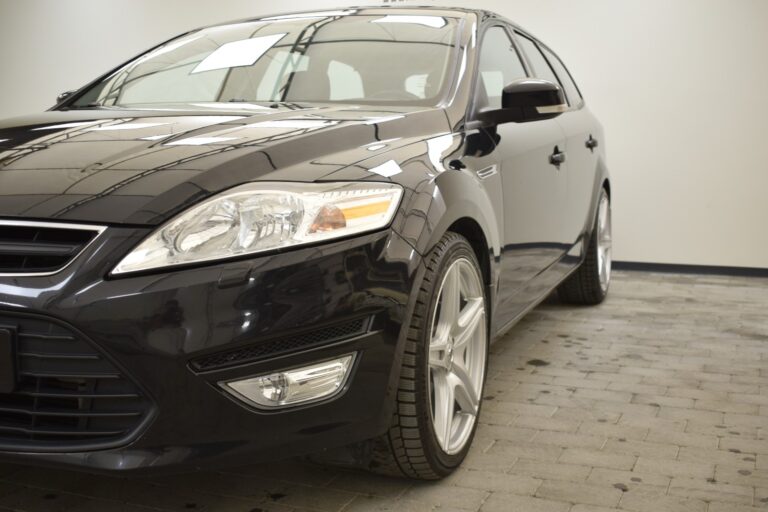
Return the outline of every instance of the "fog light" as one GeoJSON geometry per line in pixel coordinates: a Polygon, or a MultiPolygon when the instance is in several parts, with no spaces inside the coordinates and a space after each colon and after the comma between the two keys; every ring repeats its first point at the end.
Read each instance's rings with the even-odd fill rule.
{"type": "Polygon", "coordinates": [[[329,398],[341,392],[346,382],[350,368],[354,359],[354,354],[350,354],[343,357],[307,366],[284,370],[273,373],[235,381],[231,381],[222,383],[223,388],[238,398],[260,408],[277,408],[308,403],[329,398]]]}

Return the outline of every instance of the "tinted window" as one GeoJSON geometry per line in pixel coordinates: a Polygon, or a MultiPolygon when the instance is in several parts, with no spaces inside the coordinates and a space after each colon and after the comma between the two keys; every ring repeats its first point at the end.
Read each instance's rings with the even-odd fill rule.
{"type": "Polygon", "coordinates": [[[496,109],[501,108],[501,96],[504,87],[513,81],[528,76],[509,36],[505,29],[501,27],[491,27],[485,32],[480,52],[478,75],[478,82],[476,90],[476,110],[485,108],[496,109]]]}
{"type": "Polygon", "coordinates": [[[528,58],[528,61],[532,68],[533,73],[535,77],[553,82],[553,83],[558,84],[559,82],[555,74],[537,45],[530,39],[524,36],[517,34],[520,45],[523,51],[528,58]]]}
{"type": "Polygon", "coordinates": [[[564,88],[569,104],[575,106],[580,105],[582,99],[577,87],[574,82],[570,74],[556,55],[555,55],[546,48],[542,47],[542,49],[564,88]]]}

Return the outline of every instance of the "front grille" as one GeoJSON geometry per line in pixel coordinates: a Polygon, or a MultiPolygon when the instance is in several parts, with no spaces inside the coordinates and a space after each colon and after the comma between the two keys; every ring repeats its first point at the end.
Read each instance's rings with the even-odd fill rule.
{"type": "Polygon", "coordinates": [[[282,337],[227,351],[200,357],[191,361],[192,368],[198,371],[209,371],[262,360],[300,350],[328,344],[358,336],[368,331],[371,318],[360,318],[348,322],[319,328],[303,333],[282,337]]]}
{"type": "Polygon", "coordinates": [[[18,221],[0,221],[0,274],[47,274],[54,273],[62,269],[78,255],[104,228],[72,224],[64,224],[18,221]]]}
{"type": "Polygon", "coordinates": [[[20,316],[0,312],[0,327],[15,333],[16,385],[11,393],[0,393],[0,449],[39,451],[71,451],[101,448],[118,444],[135,432],[151,413],[152,404],[137,387],[86,340],[62,324],[36,316],[20,316]]]}

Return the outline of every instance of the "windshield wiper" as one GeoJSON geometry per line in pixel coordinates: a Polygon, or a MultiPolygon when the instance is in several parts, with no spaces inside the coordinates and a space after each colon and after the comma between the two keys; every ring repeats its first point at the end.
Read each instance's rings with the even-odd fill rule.
{"type": "Polygon", "coordinates": [[[75,110],[96,109],[117,109],[118,107],[107,106],[97,102],[93,102],[83,105],[72,105],[59,109],[64,111],[69,110],[75,110]]]}
{"type": "Polygon", "coordinates": [[[281,101],[279,102],[273,102],[269,104],[269,108],[277,109],[282,107],[287,108],[291,110],[298,110],[308,108],[310,107],[293,102],[287,102],[281,101]]]}
{"type": "MultiPolygon", "coordinates": [[[[296,110],[308,108],[307,106],[299,104],[294,102],[276,101],[277,102],[270,102],[266,105],[272,109],[287,108],[292,110],[296,110]]],[[[226,101],[229,103],[244,103],[259,104],[263,104],[268,103],[263,101],[254,101],[241,98],[232,98],[226,101]]]]}

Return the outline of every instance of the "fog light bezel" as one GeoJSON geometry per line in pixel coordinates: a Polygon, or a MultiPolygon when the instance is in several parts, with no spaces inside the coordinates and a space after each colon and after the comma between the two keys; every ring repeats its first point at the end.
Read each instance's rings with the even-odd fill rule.
{"type": "Polygon", "coordinates": [[[241,404],[245,404],[262,412],[276,412],[319,405],[339,398],[345,394],[349,386],[351,376],[354,372],[358,358],[358,352],[352,352],[341,355],[305,363],[263,372],[253,375],[229,379],[218,382],[219,387],[229,396],[241,404]],[[343,360],[350,357],[350,360],[340,385],[330,393],[319,397],[311,398],[289,404],[268,405],[258,402],[232,387],[232,383],[254,380],[276,374],[303,370],[311,367],[343,360]]]}

